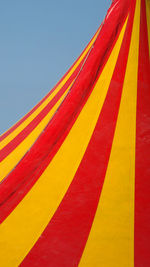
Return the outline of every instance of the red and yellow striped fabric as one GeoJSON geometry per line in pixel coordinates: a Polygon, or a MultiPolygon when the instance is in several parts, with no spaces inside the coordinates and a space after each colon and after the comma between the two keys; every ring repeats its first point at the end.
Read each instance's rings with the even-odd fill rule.
{"type": "Polygon", "coordinates": [[[73,267],[77,266],[98,267],[150,267],[150,251],[149,247],[150,239],[150,0],[115,0],[110,7],[102,24],[83,52],[74,64],[50,93],[24,117],[0,137],[0,242],[0,267],[30,266],[73,267]]]}

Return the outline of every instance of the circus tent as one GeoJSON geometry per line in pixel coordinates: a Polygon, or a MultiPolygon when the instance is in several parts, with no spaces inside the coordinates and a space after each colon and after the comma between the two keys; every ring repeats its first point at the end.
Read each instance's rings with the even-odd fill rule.
{"type": "Polygon", "coordinates": [[[30,266],[72,267],[76,266],[101,267],[150,267],[150,115],[150,0],[113,0],[104,20],[86,48],[68,71],[56,85],[31,111],[0,137],[0,267],[30,266]]]}

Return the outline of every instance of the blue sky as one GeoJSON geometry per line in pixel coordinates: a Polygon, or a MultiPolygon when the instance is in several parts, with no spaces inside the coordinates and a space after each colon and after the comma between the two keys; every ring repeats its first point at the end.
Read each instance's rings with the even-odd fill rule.
{"type": "Polygon", "coordinates": [[[96,31],[102,21],[112,0],[78,0],[74,1],[64,0],[13,0],[2,0],[0,3],[0,95],[0,135],[4,132],[29,111],[35,104],[41,100],[63,75],[79,55],[96,31]]]}

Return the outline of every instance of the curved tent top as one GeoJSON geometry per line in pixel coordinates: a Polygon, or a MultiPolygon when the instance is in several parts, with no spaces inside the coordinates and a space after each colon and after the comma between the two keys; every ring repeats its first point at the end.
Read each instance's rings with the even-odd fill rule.
{"type": "Polygon", "coordinates": [[[103,22],[83,52],[68,71],[52,90],[24,117],[0,137],[1,144],[0,161],[0,266],[49,266],[53,267],[94,266],[118,267],[122,266],[149,267],[150,263],[149,245],[150,241],[150,82],[150,0],[114,0],[111,5],[103,22]]]}

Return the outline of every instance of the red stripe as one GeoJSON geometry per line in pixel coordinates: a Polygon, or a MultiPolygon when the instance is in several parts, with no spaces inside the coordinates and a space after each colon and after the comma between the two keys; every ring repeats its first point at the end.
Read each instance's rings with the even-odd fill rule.
{"type": "Polygon", "coordinates": [[[104,25],[92,51],[78,78],[73,86],[71,91],[68,95],[60,108],[51,121],[43,134],[39,138],[28,153],[25,156],[15,169],[0,186],[0,222],[10,213],[29,190],[41,175],[52,159],[66,137],[93,89],[96,82],[114,46],[127,15],[128,9],[128,5],[126,1],[121,6],[120,11],[113,12],[111,13],[112,21],[109,16],[104,25]]]}
{"type": "Polygon", "coordinates": [[[140,35],[139,62],[138,77],[138,83],[137,106],[137,118],[136,141],[136,165],[135,188],[135,267],[141,267],[139,266],[150,267],[150,64],[149,59],[148,36],[146,14],[145,0],[141,0],[141,12],[140,35]]]}
{"type": "MultiPolygon", "coordinates": [[[[28,113],[20,120],[13,126],[10,129],[0,136],[0,141],[2,141],[4,139],[12,132],[30,116],[44,101],[51,95],[58,86],[71,70],[85,51],[90,43],[92,41],[99,30],[101,26],[100,26],[95,34],[92,38],[89,43],[85,48],[81,54],[69,69],[56,85],[55,85],[53,89],[50,90],[50,91],[38,104],[28,113]]],[[[85,54],[85,56],[84,59],[86,56],[85,54]]]]}
{"type": "Polygon", "coordinates": [[[132,11],[128,24],[123,43],[112,79],[106,100],[95,129],[85,154],[72,183],[61,204],[47,227],[38,241],[20,266],[64,266],[69,267],[78,265],[86,243],[91,227],[99,200],[106,172],[110,154],[117,119],[121,97],[129,49],[133,19],[133,13],[132,11]]]}

